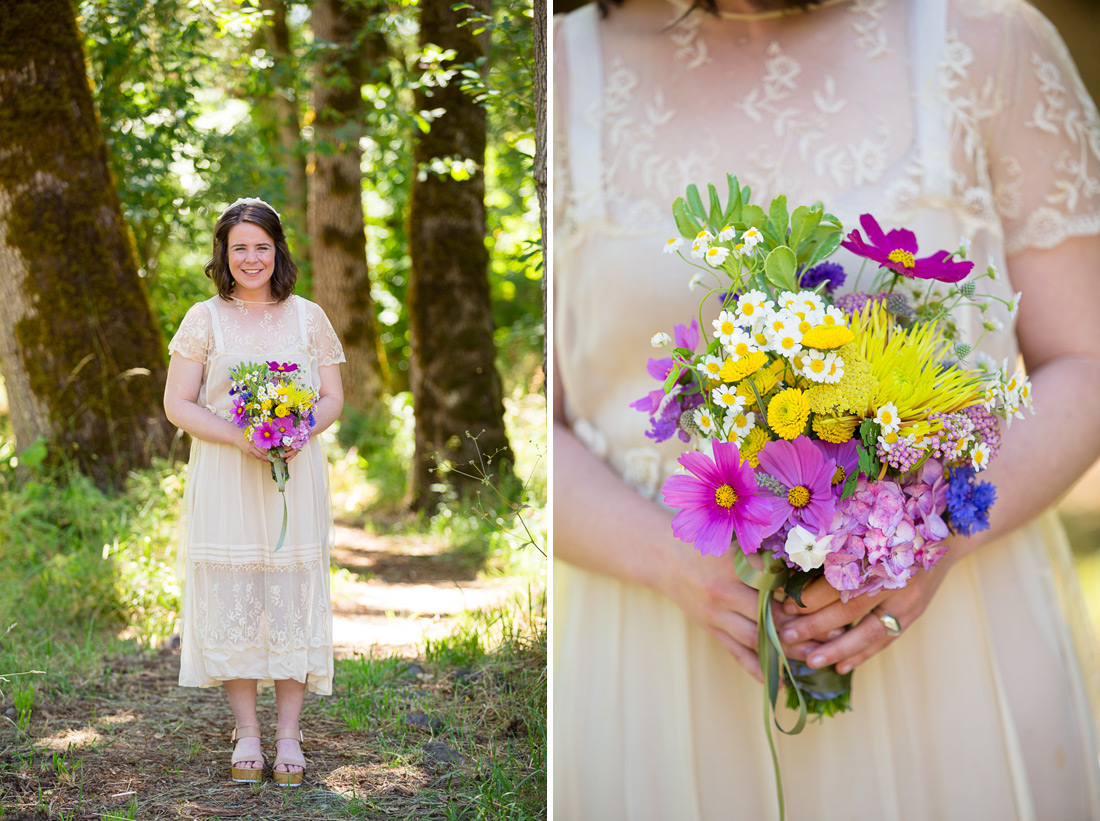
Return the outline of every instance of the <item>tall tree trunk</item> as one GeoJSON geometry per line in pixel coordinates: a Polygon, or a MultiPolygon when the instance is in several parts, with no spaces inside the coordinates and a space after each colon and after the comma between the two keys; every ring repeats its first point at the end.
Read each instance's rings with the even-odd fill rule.
{"type": "MultiPolygon", "coordinates": [[[[534,0],[533,6],[534,88],[534,102],[536,118],[536,151],[534,159],[534,180],[540,211],[540,234],[543,264],[542,290],[543,302],[543,329],[547,328],[547,277],[546,247],[547,225],[547,152],[546,140],[547,132],[547,80],[548,72],[547,49],[548,27],[546,0],[534,0]]],[[[548,334],[544,333],[544,349],[543,372],[547,373],[546,341],[548,334]]]]}
{"type": "MultiPolygon", "coordinates": [[[[486,142],[486,111],[459,89],[457,75],[446,85],[435,87],[423,85],[416,91],[414,111],[445,109],[413,146],[418,174],[412,185],[409,220],[411,272],[407,298],[411,346],[410,377],[415,413],[415,451],[409,500],[413,507],[424,507],[437,499],[430,486],[440,480],[433,472],[439,461],[454,463],[460,472],[470,472],[469,463],[479,464],[480,456],[494,456],[494,473],[509,472],[512,456],[504,429],[501,381],[494,365],[495,352],[488,275],[488,253],[484,242],[486,229],[484,166],[486,142]],[[432,168],[435,157],[472,162],[476,169],[466,180],[432,168]]],[[[474,63],[486,54],[485,43],[473,33],[474,26],[458,27],[468,14],[463,10],[453,10],[451,0],[426,0],[420,3],[420,44],[455,50],[454,64],[474,63]]],[[[455,471],[448,479],[461,489],[477,482],[455,471]]],[[[474,4],[488,13],[488,0],[474,0],[474,4]]]]}
{"type": "Polygon", "coordinates": [[[122,481],[128,470],[147,464],[153,455],[165,453],[173,432],[161,409],[166,370],[163,346],[134,258],[91,95],[74,10],[69,0],[6,0],[0,10],[0,368],[5,378],[17,446],[24,447],[40,435],[64,449],[80,468],[102,484],[122,481]]]}
{"type": "Polygon", "coordinates": [[[286,180],[286,198],[282,212],[283,220],[297,241],[293,251],[297,260],[310,258],[309,237],[307,226],[307,193],[306,160],[302,147],[299,113],[299,89],[297,60],[292,47],[286,4],[283,0],[259,0],[259,6],[266,14],[267,23],[263,29],[263,44],[274,63],[273,80],[274,95],[268,102],[275,125],[278,143],[277,156],[286,180]]]}
{"type": "Polygon", "coordinates": [[[312,29],[321,53],[318,59],[313,90],[315,149],[314,167],[309,187],[309,217],[315,294],[343,342],[347,363],[344,373],[344,394],[348,407],[369,411],[379,400],[385,383],[384,358],[379,346],[366,254],[362,198],[361,145],[364,129],[361,89],[368,62],[382,58],[369,52],[376,39],[365,36],[371,9],[356,0],[317,0],[312,11],[312,29]]]}

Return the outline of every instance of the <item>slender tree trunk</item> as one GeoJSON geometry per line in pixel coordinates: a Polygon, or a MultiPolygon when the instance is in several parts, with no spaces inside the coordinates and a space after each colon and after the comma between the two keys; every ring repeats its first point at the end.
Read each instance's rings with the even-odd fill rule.
{"type": "Polygon", "coordinates": [[[307,195],[306,158],[302,148],[298,94],[301,87],[297,77],[298,65],[291,43],[286,4],[283,0],[259,0],[259,6],[267,15],[267,24],[263,30],[263,44],[274,63],[273,79],[274,95],[267,103],[271,108],[278,141],[277,155],[286,180],[286,198],[282,212],[283,221],[297,241],[293,250],[296,260],[309,259],[310,255],[307,215],[308,202],[307,195]]]}
{"type": "MultiPolygon", "coordinates": [[[[415,453],[409,499],[413,507],[424,507],[437,499],[430,486],[441,479],[433,472],[440,462],[453,463],[457,469],[448,479],[461,489],[477,483],[464,475],[484,457],[494,457],[493,473],[509,472],[512,458],[503,423],[502,385],[494,363],[495,352],[488,275],[488,254],[484,241],[486,232],[484,165],[486,142],[486,111],[460,90],[457,76],[446,86],[418,88],[415,98],[415,111],[445,109],[413,146],[418,173],[411,191],[409,223],[411,270],[408,299],[411,348],[410,378],[415,410],[415,453]],[[473,162],[475,169],[467,180],[433,169],[433,158],[473,162]]],[[[453,9],[451,0],[425,0],[420,3],[420,44],[455,50],[455,64],[473,63],[486,55],[485,43],[473,33],[474,26],[459,27],[467,12],[453,9]]],[[[474,0],[487,13],[489,0],[474,0]]]]}
{"type": "Polygon", "coordinates": [[[365,35],[371,10],[361,2],[345,0],[317,0],[312,11],[312,29],[321,52],[314,79],[315,143],[314,168],[309,187],[309,215],[315,294],[343,342],[347,364],[343,375],[346,405],[367,412],[377,403],[385,384],[384,357],[379,346],[366,254],[362,200],[361,139],[364,133],[361,89],[368,61],[380,59],[379,55],[365,53],[375,40],[365,35]]]}
{"type": "MultiPolygon", "coordinates": [[[[536,119],[536,151],[534,159],[534,180],[540,211],[540,233],[543,263],[542,291],[543,301],[543,329],[547,328],[547,280],[546,247],[547,225],[547,148],[546,144],[547,126],[547,78],[548,72],[547,49],[548,27],[546,0],[533,0],[534,100],[536,119]]],[[[544,333],[544,349],[543,372],[547,373],[546,340],[549,335],[544,333]]]]}
{"type": "Polygon", "coordinates": [[[166,452],[173,432],[161,409],[166,371],[163,344],[136,266],[90,90],[73,6],[66,0],[6,0],[0,10],[0,366],[6,383],[17,446],[24,447],[40,435],[64,449],[80,468],[102,484],[122,481],[128,470],[147,464],[153,455],[166,452]]]}

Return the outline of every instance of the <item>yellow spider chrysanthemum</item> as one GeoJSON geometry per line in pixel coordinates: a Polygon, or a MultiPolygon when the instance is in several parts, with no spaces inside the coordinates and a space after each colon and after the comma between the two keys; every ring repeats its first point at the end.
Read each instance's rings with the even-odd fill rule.
{"type": "Polygon", "coordinates": [[[873,373],[870,363],[859,354],[857,346],[853,343],[842,347],[838,352],[844,362],[845,374],[838,383],[830,384],[819,384],[809,389],[808,394],[811,408],[814,413],[829,416],[852,413],[865,416],[878,388],[878,382],[873,373]]]}
{"type": "Polygon", "coordinates": [[[768,424],[776,434],[785,439],[792,440],[801,434],[805,428],[810,412],[810,405],[805,393],[795,388],[789,388],[778,393],[769,403],[767,418],[768,424]]]}
{"type": "Polygon", "coordinates": [[[853,415],[834,417],[815,414],[812,421],[812,428],[819,438],[825,441],[839,444],[853,438],[856,428],[860,422],[860,418],[853,415]]]}
{"type": "Polygon", "coordinates": [[[759,460],[758,455],[765,445],[771,440],[764,427],[759,426],[752,429],[745,437],[740,447],[740,456],[743,461],[748,461],[751,467],[755,468],[759,466],[759,460]]]}
{"type": "Polygon", "coordinates": [[[803,334],[802,344],[807,347],[825,350],[838,348],[853,341],[855,337],[852,331],[847,326],[823,324],[812,327],[803,334]]]}
{"type": "Polygon", "coordinates": [[[727,357],[720,370],[720,376],[724,382],[730,384],[735,383],[756,372],[768,362],[768,356],[762,352],[752,352],[734,362],[732,357],[727,357]]]}
{"type": "Polygon", "coordinates": [[[870,365],[871,372],[878,383],[867,412],[874,413],[882,406],[892,402],[897,409],[897,415],[903,427],[927,421],[933,413],[949,413],[978,402],[983,392],[979,375],[945,363],[953,357],[952,348],[944,336],[943,330],[932,323],[922,323],[907,331],[896,325],[895,320],[880,303],[868,304],[852,323],[857,338],[853,345],[870,365]]]}

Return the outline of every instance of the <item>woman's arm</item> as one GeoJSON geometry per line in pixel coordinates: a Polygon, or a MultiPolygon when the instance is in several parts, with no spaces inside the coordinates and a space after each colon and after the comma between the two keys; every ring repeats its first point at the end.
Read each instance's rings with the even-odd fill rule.
{"type": "Polygon", "coordinates": [[[256,458],[267,461],[267,454],[246,438],[240,428],[228,420],[223,419],[197,403],[203,376],[204,364],[175,353],[170,358],[164,397],[164,410],[169,421],[195,438],[214,443],[233,445],[256,458]]]}
{"type": "MultiPolygon", "coordinates": [[[[997,499],[990,511],[990,528],[968,538],[952,537],[948,553],[931,573],[918,572],[904,589],[856,598],[844,605],[824,579],[807,588],[803,598],[808,614],[789,622],[784,631],[784,640],[804,641],[850,624],[875,608],[895,616],[903,629],[922,614],[953,562],[1023,525],[1058,499],[1100,455],[1100,423],[1096,422],[1100,399],[1100,237],[1070,239],[1053,249],[1023,251],[1009,260],[1012,282],[1023,294],[1017,326],[1020,349],[1032,381],[1035,415],[1015,422],[1003,435],[1002,451],[980,478],[996,485],[997,499]]],[[[845,670],[856,666],[892,642],[878,618],[868,618],[810,656],[811,667],[836,663],[845,670]]],[[[788,614],[799,612],[794,602],[786,603],[788,614]]]]}
{"type": "Polygon", "coordinates": [[[314,413],[316,424],[313,430],[313,435],[321,433],[334,423],[342,411],[343,400],[342,382],[339,365],[332,365],[319,367],[319,377],[320,381],[319,400],[314,413]]]}

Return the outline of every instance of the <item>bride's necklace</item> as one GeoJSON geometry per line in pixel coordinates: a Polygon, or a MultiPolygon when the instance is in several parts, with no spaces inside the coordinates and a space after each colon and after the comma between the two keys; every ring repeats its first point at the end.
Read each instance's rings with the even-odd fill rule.
{"type": "Polygon", "coordinates": [[[804,7],[799,6],[782,9],[754,12],[734,12],[718,10],[717,14],[721,19],[739,21],[756,21],[781,18],[787,16],[807,13],[851,2],[851,0],[824,0],[820,3],[804,7]]]}
{"type": "Polygon", "coordinates": [[[245,305],[273,305],[278,304],[278,301],[247,301],[239,298],[230,296],[230,298],[239,303],[245,305]]]}

